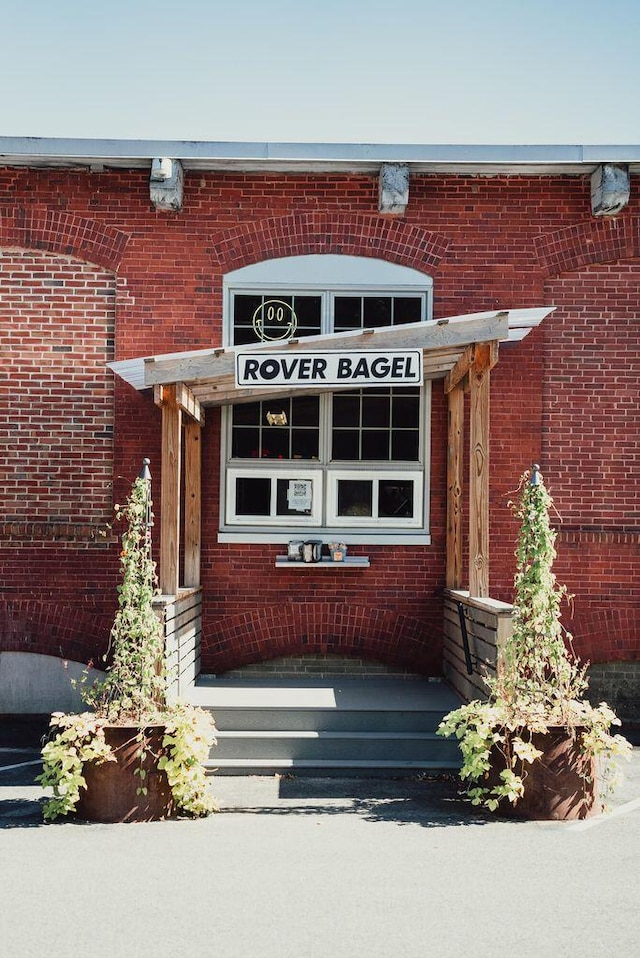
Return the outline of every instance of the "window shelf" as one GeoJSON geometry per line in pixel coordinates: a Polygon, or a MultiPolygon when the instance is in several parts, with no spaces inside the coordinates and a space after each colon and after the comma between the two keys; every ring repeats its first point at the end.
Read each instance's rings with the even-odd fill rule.
{"type": "Polygon", "coordinates": [[[289,560],[287,556],[277,556],[275,562],[275,567],[281,569],[286,568],[292,570],[296,570],[303,569],[307,570],[320,569],[324,570],[331,569],[338,571],[347,569],[366,568],[370,567],[370,561],[368,556],[347,556],[343,561],[335,561],[325,558],[318,562],[306,562],[298,560],[289,560]]]}

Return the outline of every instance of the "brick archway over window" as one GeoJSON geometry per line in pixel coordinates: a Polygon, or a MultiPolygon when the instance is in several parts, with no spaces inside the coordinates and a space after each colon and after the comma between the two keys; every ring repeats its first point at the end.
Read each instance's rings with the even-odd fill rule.
{"type": "Polygon", "coordinates": [[[19,208],[11,215],[3,215],[0,221],[0,247],[40,250],[72,256],[116,272],[119,266],[129,239],[128,234],[100,222],[63,211],[32,208],[19,208]]]}
{"type": "Polygon", "coordinates": [[[398,220],[372,215],[336,215],[311,213],[267,218],[218,234],[214,238],[215,254],[218,265],[226,272],[266,259],[313,254],[339,254],[380,258],[423,271],[437,267],[445,254],[450,242],[444,235],[417,227],[398,220]]]}
{"type": "Polygon", "coordinates": [[[640,257],[640,217],[629,216],[618,218],[593,220],[565,228],[537,237],[534,241],[537,255],[548,276],[552,276],[591,265],[640,257]]]}
{"type": "Polygon", "coordinates": [[[210,623],[205,623],[202,654],[202,670],[221,673],[230,669],[283,656],[307,654],[327,654],[367,658],[430,675],[441,675],[441,610],[435,610],[432,620],[427,622],[389,610],[332,602],[319,601],[314,603],[293,603],[286,607],[276,605],[254,609],[210,623]]]}

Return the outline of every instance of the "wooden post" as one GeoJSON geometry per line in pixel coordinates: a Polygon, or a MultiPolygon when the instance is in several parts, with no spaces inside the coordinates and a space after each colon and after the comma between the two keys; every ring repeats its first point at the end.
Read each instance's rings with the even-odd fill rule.
{"type": "Polygon", "coordinates": [[[176,595],[179,587],[180,515],[181,439],[181,427],[182,413],[176,402],[176,389],[174,385],[162,386],[162,473],[161,496],[160,581],[160,588],[164,595],[176,595]]]}
{"type": "Polygon", "coordinates": [[[460,589],[462,585],[463,570],[462,565],[462,526],[463,443],[464,425],[464,392],[462,384],[458,384],[448,394],[448,436],[447,459],[447,526],[446,549],[446,587],[450,589],[460,589]]]}
{"type": "Polygon", "coordinates": [[[202,432],[199,422],[190,421],[185,424],[185,526],[184,585],[190,587],[200,586],[201,523],[201,438],[202,432]]]}
{"type": "Polygon", "coordinates": [[[474,362],[469,372],[470,400],[470,447],[469,532],[469,591],[471,597],[488,597],[489,593],[489,405],[491,354],[491,346],[476,344],[474,362]]]}

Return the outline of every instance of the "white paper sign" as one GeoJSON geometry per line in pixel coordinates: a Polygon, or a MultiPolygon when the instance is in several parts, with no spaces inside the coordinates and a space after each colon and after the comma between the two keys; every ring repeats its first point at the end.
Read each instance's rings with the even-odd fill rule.
{"type": "Polygon", "coordinates": [[[287,492],[287,500],[289,509],[301,512],[306,512],[311,510],[312,502],[312,484],[311,480],[290,480],[287,492]]]}

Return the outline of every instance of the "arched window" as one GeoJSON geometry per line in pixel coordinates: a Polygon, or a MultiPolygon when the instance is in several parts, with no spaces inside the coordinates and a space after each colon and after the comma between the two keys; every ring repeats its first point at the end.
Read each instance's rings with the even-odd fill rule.
{"type": "MultiPolygon", "coordinates": [[[[374,386],[241,403],[226,408],[223,417],[223,507],[221,511],[221,541],[286,541],[294,536],[320,534],[357,543],[407,541],[428,543],[429,384],[423,386],[374,386]]],[[[227,274],[224,279],[225,345],[240,346],[314,336],[327,336],[350,331],[418,323],[432,318],[432,279],[418,271],[376,259],[334,255],[310,255],[265,261],[227,274]]]]}

